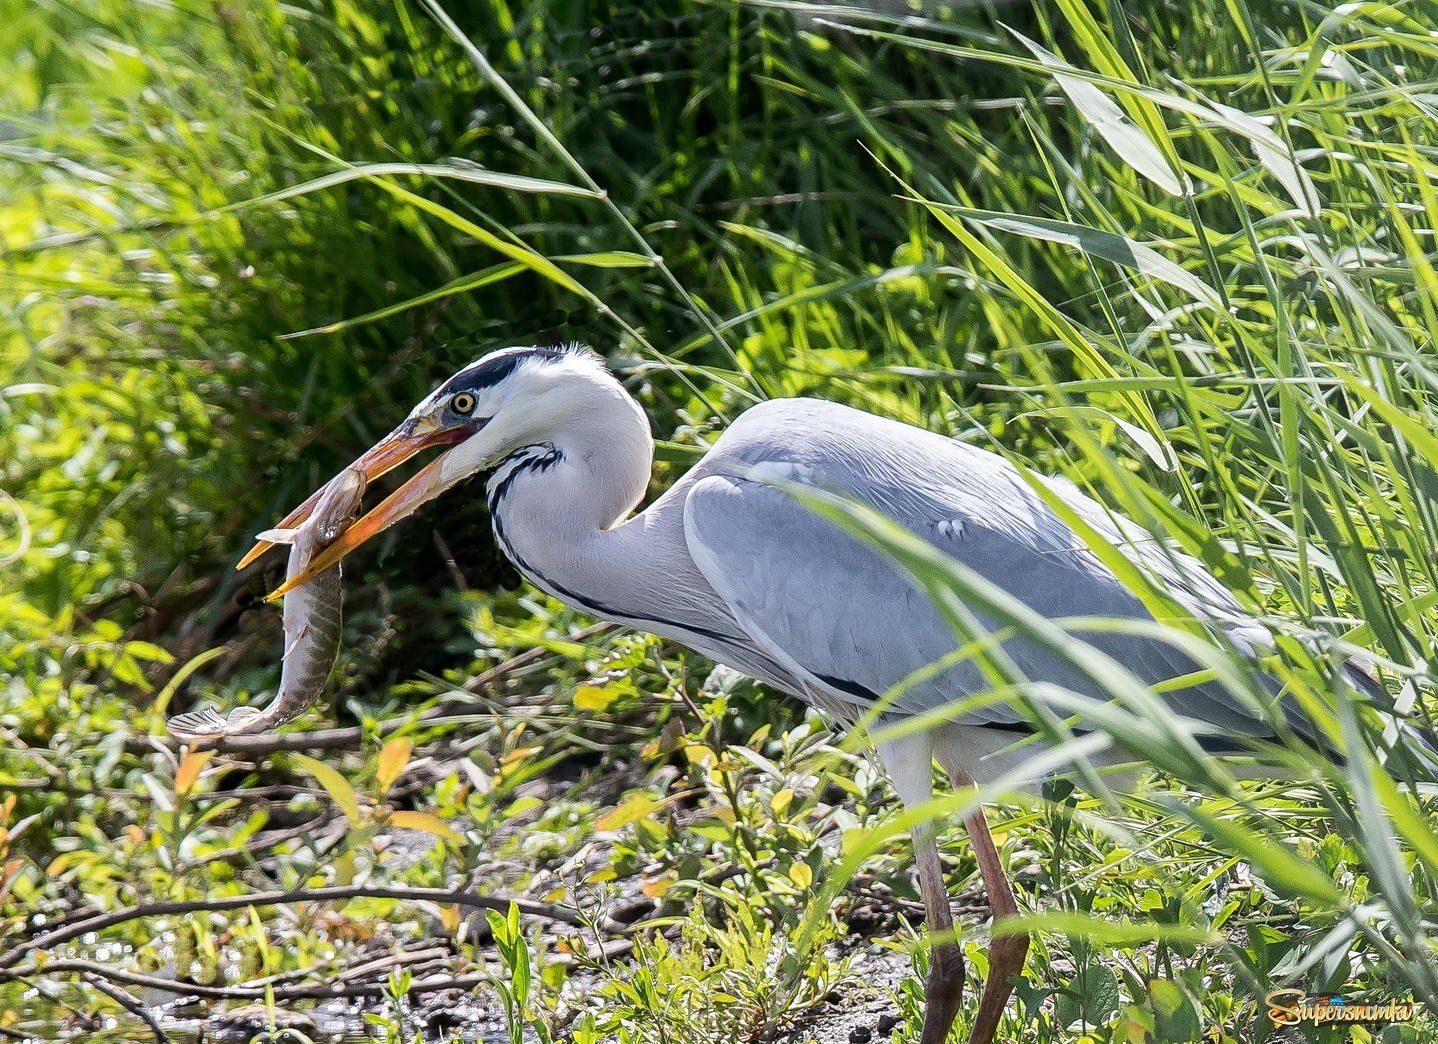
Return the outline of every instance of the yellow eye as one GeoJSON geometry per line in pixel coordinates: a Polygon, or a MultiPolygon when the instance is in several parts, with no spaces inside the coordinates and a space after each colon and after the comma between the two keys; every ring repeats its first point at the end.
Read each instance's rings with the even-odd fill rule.
{"type": "Polygon", "coordinates": [[[456,394],[452,397],[450,405],[452,410],[457,413],[463,415],[468,415],[473,411],[476,405],[476,401],[475,396],[467,392],[461,392],[456,394]]]}

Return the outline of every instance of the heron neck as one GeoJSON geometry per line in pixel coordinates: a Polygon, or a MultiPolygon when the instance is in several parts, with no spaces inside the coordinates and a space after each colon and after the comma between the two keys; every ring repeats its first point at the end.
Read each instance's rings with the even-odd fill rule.
{"type": "Polygon", "coordinates": [[[615,383],[624,398],[588,415],[586,419],[525,448],[498,469],[489,482],[491,513],[500,546],[525,576],[546,592],[581,611],[679,641],[756,676],[781,684],[780,676],[761,658],[747,653],[738,628],[695,565],[685,537],[683,502],[694,473],[682,478],[649,508],[631,515],[648,486],[654,449],[645,414],[615,383]]]}
{"type": "Polygon", "coordinates": [[[546,439],[517,449],[496,469],[489,482],[490,506],[501,545],[523,570],[570,573],[592,562],[602,535],[618,528],[641,500],[647,488],[653,461],[653,443],[645,416],[636,402],[616,383],[570,416],[562,429],[550,432],[546,439]]]}

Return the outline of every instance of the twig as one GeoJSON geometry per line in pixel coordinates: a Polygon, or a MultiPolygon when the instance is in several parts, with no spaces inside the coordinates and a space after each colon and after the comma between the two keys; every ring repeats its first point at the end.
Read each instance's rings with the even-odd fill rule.
{"type": "MultiPolygon", "coordinates": [[[[178,997],[214,1000],[261,1000],[271,998],[278,1002],[318,999],[356,998],[378,996],[388,992],[388,982],[380,980],[357,981],[360,974],[381,972],[409,955],[403,954],[342,970],[338,975],[330,974],[330,983],[314,986],[289,986],[282,982],[319,971],[314,968],[293,971],[235,986],[216,986],[181,981],[110,967],[86,960],[68,959],[47,961],[43,967],[28,966],[10,971],[0,971],[0,978],[30,979],[36,976],[77,973],[88,980],[95,977],[130,986],[164,992],[178,997]]],[[[455,977],[419,979],[411,986],[412,992],[427,992],[489,984],[497,968],[487,972],[455,977]]],[[[602,944],[598,957],[610,961],[630,951],[634,945],[632,939],[612,939],[602,944]]],[[[427,958],[414,965],[420,970],[434,962],[427,950],[414,955],[427,958]]],[[[554,957],[554,963],[573,964],[578,958],[570,953],[554,957]]]]}
{"type": "Polygon", "coordinates": [[[267,832],[257,836],[251,844],[214,852],[202,857],[197,857],[177,864],[174,871],[179,876],[215,862],[237,863],[249,858],[258,863],[261,856],[282,844],[300,837],[315,835],[324,826],[311,821],[307,821],[294,827],[267,832]]]}
{"type": "Polygon", "coordinates": [[[263,892],[203,900],[143,904],[103,914],[94,915],[42,934],[10,949],[0,956],[0,969],[10,968],[28,953],[48,949],[74,938],[140,918],[278,905],[301,902],[323,902],[361,898],[384,898],[412,902],[430,902],[504,911],[513,903],[522,913],[574,926],[583,926],[586,922],[577,911],[554,904],[519,898],[482,895],[467,891],[431,888],[366,885],[346,886],[263,892]]]}
{"type": "MultiPolygon", "coordinates": [[[[263,1000],[272,997],[277,1002],[316,999],[354,998],[383,995],[389,990],[387,982],[380,980],[357,982],[348,978],[348,971],[342,980],[314,986],[287,986],[274,984],[233,986],[216,986],[185,982],[105,966],[82,960],[48,961],[43,968],[27,967],[22,972],[27,977],[65,973],[79,973],[85,978],[95,977],[136,987],[156,990],[177,996],[211,1000],[263,1000]]],[[[411,986],[412,991],[426,992],[463,985],[490,983],[492,977],[486,973],[436,980],[418,980],[411,986]]]]}
{"type": "Polygon", "coordinates": [[[387,972],[396,966],[403,965],[413,971],[417,971],[428,966],[436,961],[456,956],[454,950],[447,946],[405,950],[399,953],[386,955],[345,968],[343,973],[346,979],[371,978],[381,972],[387,972]]]}
{"type": "Polygon", "coordinates": [[[100,975],[91,972],[82,976],[87,983],[119,1004],[131,1014],[143,1020],[154,1033],[158,1044],[170,1044],[170,1038],[146,1007],[124,990],[113,985],[100,975]]]}
{"type": "MultiPolygon", "coordinates": [[[[400,952],[387,954],[344,967],[341,973],[346,980],[355,980],[373,976],[376,972],[385,971],[399,963],[415,969],[426,967],[438,959],[455,956],[455,950],[449,946],[427,946],[421,943],[418,947],[401,948],[400,952]]],[[[313,966],[280,972],[266,977],[248,980],[248,986],[258,988],[270,985],[280,985],[297,981],[321,971],[319,967],[313,966]]]]}
{"type": "MultiPolygon", "coordinates": [[[[316,972],[317,968],[300,969],[234,986],[214,986],[161,977],[108,966],[82,959],[53,960],[40,967],[28,967],[13,972],[16,978],[77,972],[88,981],[97,978],[130,986],[162,992],[177,996],[219,1000],[256,1000],[272,995],[278,1000],[339,997],[357,995],[342,991],[367,984],[356,981],[363,976],[386,970],[410,955],[400,954],[344,970],[334,977],[344,982],[320,987],[290,986],[286,983],[316,972]]],[[[415,963],[416,968],[432,963],[433,951],[424,951],[419,955],[426,959],[415,963]]],[[[384,982],[372,982],[378,992],[383,992],[384,982]]]]}
{"type": "Polygon", "coordinates": [[[461,592],[468,592],[470,588],[465,577],[459,568],[453,553],[437,529],[432,532],[432,541],[437,549],[455,587],[461,592]]]}
{"type": "MultiPolygon", "coordinates": [[[[499,678],[544,656],[549,651],[542,646],[537,646],[512,657],[476,675],[465,682],[463,686],[464,690],[473,693],[478,692],[499,678]]],[[[617,625],[605,622],[601,622],[585,627],[565,640],[577,643],[581,643],[617,625]]],[[[450,704],[440,704],[442,708],[450,704]]]]}

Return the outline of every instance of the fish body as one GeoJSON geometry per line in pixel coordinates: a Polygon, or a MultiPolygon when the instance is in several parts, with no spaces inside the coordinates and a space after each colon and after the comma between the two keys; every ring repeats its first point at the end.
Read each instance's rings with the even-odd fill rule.
{"type": "MultiPolygon", "coordinates": [[[[316,701],[333,666],[340,640],[342,603],[341,570],[339,563],[284,596],[283,623],[286,642],[279,689],[274,699],[263,708],[242,707],[232,710],[227,717],[212,708],[176,715],[167,724],[170,734],[182,740],[202,740],[270,732],[293,718],[316,701]]],[[[286,576],[297,576],[315,557],[342,534],[359,514],[366,484],[363,473],[351,467],[332,479],[310,517],[294,529],[269,530],[259,534],[259,539],[291,545],[286,576]]]]}

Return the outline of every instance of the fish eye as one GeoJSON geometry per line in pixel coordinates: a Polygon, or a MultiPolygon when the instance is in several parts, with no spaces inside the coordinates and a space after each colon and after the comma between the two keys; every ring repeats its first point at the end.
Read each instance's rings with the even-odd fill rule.
{"type": "Polygon", "coordinates": [[[461,392],[456,394],[451,398],[450,407],[456,414],[467,415],[472,413],[476,405],[476,399],[474,395],[468,392],[461,392]]]}

